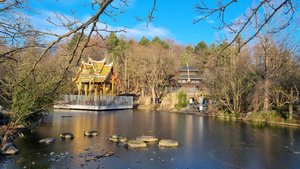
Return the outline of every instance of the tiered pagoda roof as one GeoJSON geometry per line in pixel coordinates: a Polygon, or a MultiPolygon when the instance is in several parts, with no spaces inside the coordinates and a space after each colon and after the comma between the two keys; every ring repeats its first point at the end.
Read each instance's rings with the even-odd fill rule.
{"type": "Polygon", "coordinates": [[[94,83],[98,83],[111,82],[109,81],[116,76],[114,76],[113,67],[113,63],[106,64],[106,58],[100,61],[96,61],[90,58],[89,57],[88,62],[82,61],[82,62],[77,73],[73,79],[74,82],[89,83],[89,82],[94,83]]]}
{"type": "Polygon", "coordinates": [[[188,72],[186,71],[195,72],[199,72],[199,70],[191,66],[185,65],[187,66],[184,66],[180,67],[178,71],[181,72],[188,72]]]}
{"type": "Polygon", "coordinates": [[[175,75],[175,79],[180,81],[184,80],[193,81],[201,81],[202,79],[199,75],[199,69],[193,68],[195,67],[190,66],[186,65],[188,66],[183,66],[178,69],[178,72],[176,76],[175,75]]]}

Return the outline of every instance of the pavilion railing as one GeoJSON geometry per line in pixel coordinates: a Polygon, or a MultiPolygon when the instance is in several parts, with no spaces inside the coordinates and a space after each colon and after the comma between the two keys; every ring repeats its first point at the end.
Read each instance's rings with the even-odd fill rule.
{"type": "Polygon", "coordinates": [[[59,104],[78,105],[83,105],[102,106],[123,105],[133,105],[133,97],[131,96],[100,96],[96,97],[93,95],[89,96],[81,95],[64,95],[59,103],[59,104]]]}

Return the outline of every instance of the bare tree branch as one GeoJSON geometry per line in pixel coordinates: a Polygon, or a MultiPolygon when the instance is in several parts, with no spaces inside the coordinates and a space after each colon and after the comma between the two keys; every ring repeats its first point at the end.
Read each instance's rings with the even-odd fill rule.
{"type": "Polygon", "coordinates": [[[143,18],[137,17],[135,18],[139,21],[142,21],[147,20],[146,26],[148,29],[149,24],[153,21],[155,17],[154,18],[154,13],[156,10],[156,6],[157,0],[153,0],[153,4],[151,10],[150,10],[148,15],[146,16],[148,17],[143,18]]]}
{"type": "Polygon", "coordinates": [[[37,65],[45,55],[52,47],[63,39],[70,36],[71,35],[82,29],[86,29],[89,25],[95,21],[99,21],[98,20],[100,16],[105,10],[107,7],[113,0],[103,0],[101,4],[99,9],[94,16],[93,16],[87,21],[78,27],[73,30],[70,31],[60,36],[54,41],[43,51],[39,57],[34,63],[32,68],[29,72],[24,78],[24,79],[19,82],[21,82],[27,78],[35,69],[37,65]]]}
{"type": "Polygon", "coordinates": [[[204,2],[201,5],[199,4],[196,5],[196,12],[198,12],[200,16],[192,21],[194,24],[204,20],[211,16],[217,15],[220,21],[220,25],[217,29],[229,29],[233,34],[234,32],[234,37],[229,41],[228,45],[223,49],[225,50],[228,46],[232,45],[235,41],[245,33],[246,29],[251,30],[248,37],[244,38],[245,42],[241,44],[239,48],[241,48],[255,38],[262,30],[266,25],[271,23],[273,18],[275,18],[275,14],[285,18],[280,24],[274,24],[272,29],[268,30],[267,29],[268,33],[277,33],[285,29],[290,25],[293,20],[295,12],[294,2],[290,0],[282,0],[278,1],[270,0],[260,0],[258,4],[253,7],[249,8],[247,12],[245,12],[241,18],[242,21],[238,20],[239,21],[227,21],[225,15],[228,8],[239,3],[237,0],[231,0],[224,4],[223,0],[219,0],[215,8],[211,8],[207,6],[204,2]],[[264,12],[263,16],[260,15],[263,13],[264,7],[268,8],[269,10],[264,12]]]}

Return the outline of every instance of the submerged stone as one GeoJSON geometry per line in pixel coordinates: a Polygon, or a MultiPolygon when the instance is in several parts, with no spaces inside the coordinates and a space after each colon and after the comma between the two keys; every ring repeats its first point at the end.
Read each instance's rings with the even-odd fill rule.
{"type": "Polygon", "coordinates": [[[56,139],[54,138],[47,138],[39,140],[39,143],[44,143],[49,144],[54,143],[56,139]]]}

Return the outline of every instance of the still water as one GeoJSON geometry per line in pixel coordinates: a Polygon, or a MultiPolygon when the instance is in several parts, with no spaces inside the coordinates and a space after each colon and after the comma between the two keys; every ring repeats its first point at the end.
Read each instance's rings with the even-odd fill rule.
{"type": "Polygon", "coordinates": [[[49,116],[47,121],[33,131],[29,135],[16,141],[17,146],[21,152],[19,155],[10,157],[0,157],[0,168],[9,168],[13,169],[24,168],[94,168],[121,169],[158,169],[198,169],[202,168],[209,169],[264,169],[268,168],[289,169],[300,169],[300,128],[276,127],[259,127],[241,122],[237,122],[223,121],[215,119],[193,115],[176,114],[172,113],[135,110],[123,110],[121,111],[93,112],[74,111],[70,112],[56,112],[49,116]],[[114,134],[120,134],[132,138],[143,135],[152,135],[162,139],[174,139],[180,141],[180,147],[173,149],[161,149],[155,145],[150,145],[145,149],[128,149],[110,142],[107,137],[114,134]],[[97,160],[86,162],[83,156],[89,152],[97,154],[105,151],[114,151],[115,155],[97,160]],[[59,135],[64,132],[72,132],[76,137],[70,141],[59,140],[59,135]],[[56,138],[56,143],[47,145],[38,143],[39,139],[50,137],[56,138]],[[95,130],[99,132],[99,135],[94,137],[85,137],[82,133],[86,130],[95,130]],[[63,157],[54,162],[50,161],[55,157],[63,157]],[[62,118],[67,115],[71,117],[62,118]]]}

